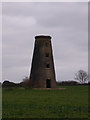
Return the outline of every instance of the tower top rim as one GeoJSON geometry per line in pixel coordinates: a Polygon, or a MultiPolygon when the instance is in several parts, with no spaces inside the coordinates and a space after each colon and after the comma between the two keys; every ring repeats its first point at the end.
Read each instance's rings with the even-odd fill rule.
{"type": "Polygon", "coordinates": [[[34,37],[36,38],[34,39],[41,38],[47,38],[51,39],[51,36],[39,35],[34,37]]]}

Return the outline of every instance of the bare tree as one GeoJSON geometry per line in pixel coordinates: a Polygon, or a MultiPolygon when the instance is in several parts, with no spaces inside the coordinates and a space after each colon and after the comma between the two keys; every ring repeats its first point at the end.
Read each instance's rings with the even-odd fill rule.
{"type": "Polygon", "coordinates": [[[88,77],[89,79],[87,72],[83,70],[79,70],[75,75],[75,79],[77,80],[82,84],[84,84],[87,80],[88,82],[88,77]]]}

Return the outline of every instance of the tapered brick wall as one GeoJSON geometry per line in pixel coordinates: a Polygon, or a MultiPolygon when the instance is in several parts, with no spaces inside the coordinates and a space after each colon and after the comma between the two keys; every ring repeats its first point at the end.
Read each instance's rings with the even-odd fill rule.
{"type": "Polygon", "coordinates": [[[36,36],[35,38],[35,42],[33,55],[31,68],[30,75],[30,85],[35,88],[48,88],[46,87],[55,88],[56,86],[55,70],[54,68],[53,55],[52,50],[51,37],[49,36],[36,36]]]}

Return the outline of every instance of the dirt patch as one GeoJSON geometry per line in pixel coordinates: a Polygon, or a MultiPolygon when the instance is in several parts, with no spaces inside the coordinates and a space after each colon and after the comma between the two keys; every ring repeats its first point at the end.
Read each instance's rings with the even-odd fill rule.
{"type": "Polygon", "coordinates": [[[34,88],[32,89],[39,90],[65,90],[67,88],[34,88]]]}

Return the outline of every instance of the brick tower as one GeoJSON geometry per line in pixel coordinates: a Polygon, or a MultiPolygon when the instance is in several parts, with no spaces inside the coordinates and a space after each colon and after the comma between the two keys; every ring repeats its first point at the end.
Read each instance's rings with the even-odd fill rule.
{"type": "Polygon", "coordinates": [[[31,68],[30,79],[29,77],[30,83],[30,85],[34,88],[55,88],[56,86],[55,70],[54,68],[53,55],[52,50],[51,37],[49,36],[35,36],[35,41],[34,50],[32,62],[31,68]]]}

